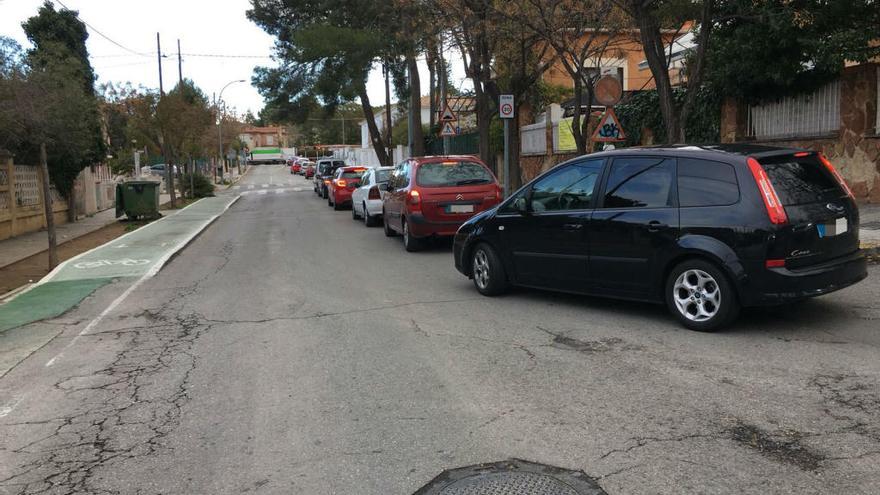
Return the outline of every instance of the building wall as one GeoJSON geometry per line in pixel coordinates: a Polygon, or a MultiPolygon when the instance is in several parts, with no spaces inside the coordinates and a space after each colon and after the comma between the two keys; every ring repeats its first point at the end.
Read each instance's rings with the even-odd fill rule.
{"type": "MultiPolygon", "coordinates": [[[[646,89],[654,89],[655,85],[649,69],[639,69],[639,63],[646,59],[639,37],[638,32],[627,32],[610,41],[604,57],[600,60],[598,65],[602,67],[623,67],[623,89],[627,91],[646,89]]],[[[543,79],[546,83],[569,88],[573,88],[574,84],[562,62],[558,61],[543,74],[543,79]]],[[[600,34],[595,37],[593,43],[598,45],[607,41],[607,35],[600,34]]],[[[671,69],[670,74],[674,85],[677,79],[678,69],[671,69]]],[[[664,43],[670,43],[673,38],[673,34],[666,34],[664,43]]],[[[582,43],[588,42],[591,34],[582,38],[582,43]]]]}
{"type": "Polygon", "coordinates": [[[793,137],[785,139],[756,141],[748,137],[747,120],[748,107],[730,99],[723,104],[721,119],[721,134],[723,142],[751,141],[771,145],[810,149],[824,153],[846,179],[858,201],[880,203],[880,132],[878,118],[878,99],[880,95],[880,65],[873,63],[849,67],[843,70],[840,80],[840,131],[823,136],[804,138],[793,137]]]}

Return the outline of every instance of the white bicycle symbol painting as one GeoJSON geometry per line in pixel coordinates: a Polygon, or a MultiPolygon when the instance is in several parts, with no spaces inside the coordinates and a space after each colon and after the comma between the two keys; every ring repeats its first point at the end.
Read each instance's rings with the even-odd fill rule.
{"type": "Polygon", "coordinates": [[[127,266],[139,266],[149,264],[151,260],[141,259],[124,259],[120,260],[103,260],[80,262],[73,265],[76,269],[90,269],[116,265],[127,266]]]}

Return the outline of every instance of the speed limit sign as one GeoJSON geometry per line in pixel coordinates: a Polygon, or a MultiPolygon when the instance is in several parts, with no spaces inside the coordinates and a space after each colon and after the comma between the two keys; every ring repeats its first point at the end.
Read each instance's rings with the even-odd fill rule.
{"type": "Polygon", "coordinates": [[[512,119],[514,116],[514,96],[510,94],[501,94],[499,100],[499,117],[503,119],[512,119]]]}

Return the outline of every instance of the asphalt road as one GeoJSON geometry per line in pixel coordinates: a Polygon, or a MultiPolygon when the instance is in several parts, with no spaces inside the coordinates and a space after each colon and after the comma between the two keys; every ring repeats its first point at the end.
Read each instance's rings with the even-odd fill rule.
{"type": "Polygon", "coordinates": [[[311,192],[310,183],[274,165],[254,168],[236,192],[247,193],[161,272],[143,284],[88,333],[72,341],[118,294],[110,284],[68,314],[38,325],[59,327],[61,334],[0,379],[0,493],[129,493],[158,494],[275,493],[410,494],[446,468],[515,457],[586,471],[610,494],[680,493],[880,493],[880,272],[873,266],[869,278],[858,286],[789,308],[746,312],[734,328],[715,335],[682,330],[661,307],[523,290],[493,300],[481,296],[454,270],[448,244],[407,255],[400,240],[352,221],[350,212],[334,212],[311,192]],[[50,368],[45,364],[66,349],[50,368]]]}

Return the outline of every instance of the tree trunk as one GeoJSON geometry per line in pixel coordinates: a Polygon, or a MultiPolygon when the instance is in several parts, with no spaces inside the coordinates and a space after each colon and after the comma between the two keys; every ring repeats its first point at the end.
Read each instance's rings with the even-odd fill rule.
{"type": "Polygon", "coordinates": [[[436,102],[437,94],[437,57],[435,53],[435,45],[432,41],[434,37],[428,36],[428,47],[426,51],[426,61],[429,73],[429,132],[433,132],[436,121],[438,111],[436,102]]]}
{"type": "Polygon", "coordinates": [[[364,81],[357,81],[357,91],[360,99],[364,117],[367,123],[371,142],[378,159],[379,163],[388,163],[389,159],[384,142],[375,121],[375,116],[367,93],[366,86],[364,81]]]}
{"type": "Polygon", "coordinates": [[[410,76],[410,111],[414,114],[413,131],[413,141],[412,152],[413,156],[424,156],[425,152],[423,129],[422,131],[421,110],[420,79],[417,62],[414,52],[407,54],[407,66],[410,76]]]}
{"type": "Polygon", "coordinates": [[[48,238],[48,267],[51,272],[58,264],[56,233],[54,218],[53,204],[51,195],[46,148],[45,143],[40,143],[40,161],[42,184],[43,198],[48,238]]]}
{"type": "Polygon", "coordinates": [[[384,166],[392,166],[393,154],[392,150],[393,142],[393,118],[390,99],[390,77],[387,63],[383,66],[385,89],[385,130],[385,136],[387,148],[387,162],[384,166]]]}
{"type": "Polygon", "coordinates": [[[659,26],[654,16],[655,13],[639,6],[633,11],[640,31],[640,37],[645,53],[647,61],[656,85],[660,108],[666,130],[666,144],[671,144],[685,141],[684,130],[679,118],[679,111],[675,104],[673,91],[669,76],[665,52],[665,48],[659,26]]]}
{"type": "Polygon", "coordinates": [[[584,137],[582,132],[581,119],[581,102],[583,98],[583,83],[579,73],[574,76],[574,104],[572,122],[571,126],[573,136],[575,141],[578,154],[586,154],[586,146],[584,137]]]}
{"type": "Polygon", "coordinates": [[[77,222],[77,212],[76,187],[75,182],[71,187],[67,197],[68,203],[68,222],[77,222]]]}

